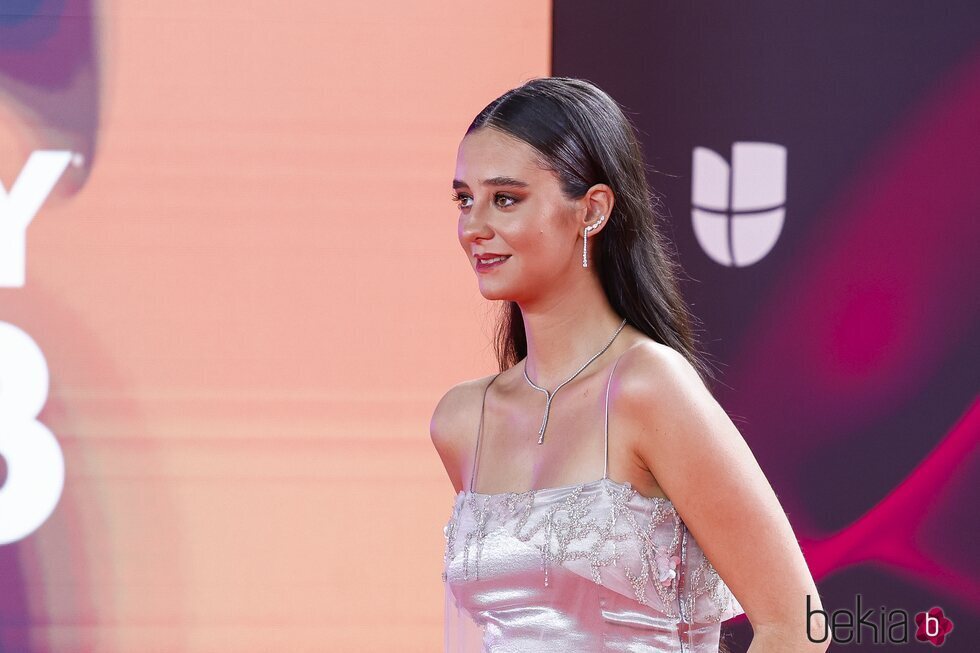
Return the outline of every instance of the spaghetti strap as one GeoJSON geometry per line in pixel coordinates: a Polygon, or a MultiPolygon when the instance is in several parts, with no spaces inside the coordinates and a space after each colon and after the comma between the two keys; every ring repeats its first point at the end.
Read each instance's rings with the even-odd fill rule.
{"type": "Polygon", "coordinates": [[[604,434],[604,462],[603,479],[608,478],[608,450],[609,440],[608,436],[609,402],[609,392],[613,375],[618,364],[622,357],[622,353],[616,360],[613,365],[608,378],[605,396],[604,434]]]}
{"type": "Polygon", "coordinates": [[[500,374],[499,372],[493,376],[484,389],[482,402],[480,419],[476,443],[474,449],[474,457],[471,469],[471,473],[469,485],[469,492],[473,494],[474,480],[476,475],[477,469],[478,458],[484,418],[485,403],[487,391],[492,384],[500,374]]]}

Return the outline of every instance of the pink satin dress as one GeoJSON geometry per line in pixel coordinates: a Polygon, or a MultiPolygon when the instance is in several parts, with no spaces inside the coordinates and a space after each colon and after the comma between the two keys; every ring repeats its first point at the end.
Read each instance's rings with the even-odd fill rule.
{"type": "Polygon", "coordinates": [[[444,531],[445,653],[519,653],[638,652],[718,653],[721,623],[745,612],[689,532],[669,499],[643,496],[629,485],[608,478],[608,396],[614,365],[605,388],[605,458],[603,478],[577,485],[498,494],[483,494],[472,491],[483,424],[482,414],[469,490],[459,492],[444,531]]]}

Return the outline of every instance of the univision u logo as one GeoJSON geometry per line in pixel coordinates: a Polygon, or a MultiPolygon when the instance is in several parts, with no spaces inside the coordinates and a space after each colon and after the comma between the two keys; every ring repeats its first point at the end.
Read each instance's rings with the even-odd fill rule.
{"type": "Polygon", "coordinates": [[[692,218],[695,235],[703,250],[719,264],[735,267],[752,265],[763,258],[777,242],[785,218],[787,149],[774,143],[736,142],[732,148],[732,162],[730,166],[721,155],[708,148],[695,147],[693,151],[692,192],[692,218]]]}

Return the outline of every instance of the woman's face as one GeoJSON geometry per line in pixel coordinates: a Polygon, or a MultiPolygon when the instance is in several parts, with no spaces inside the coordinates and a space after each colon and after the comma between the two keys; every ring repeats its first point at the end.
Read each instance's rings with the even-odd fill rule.
{"type": "Polygon", "coordinates": [[[480,128],[465,136],[459,146],[454,180],[455,200],[459,207],[458,233],[459,241],[477,275],[481,292],[486,299],[528,300],[538,297],[562,279],[568,279],[569,269],[577,262],[581,268],[581,244],[576,259],[577,221],[584,218],[584,204],[563,197],[556,173],[541,167],[534,148],[522,141],[493,128],[480,128]],[[489,266],[479,263],[477,256],[489,254],[508,256],[504,262],[489,266]]]}

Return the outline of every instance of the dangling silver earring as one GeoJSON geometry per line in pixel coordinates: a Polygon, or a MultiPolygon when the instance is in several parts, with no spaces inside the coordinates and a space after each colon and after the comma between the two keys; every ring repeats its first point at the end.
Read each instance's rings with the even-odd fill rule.
{"type": "Polygon", "coordinates": [[[598,227],[600,223],[604,220],[605,215],[601,215],[595,223],[586,227],[584,231],[583,244],[583,256],[582,265],[584,268],[588,268],[587,253],[587,239],[589,231],[590,231],[598,227]]]}

